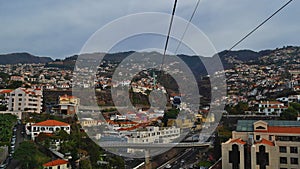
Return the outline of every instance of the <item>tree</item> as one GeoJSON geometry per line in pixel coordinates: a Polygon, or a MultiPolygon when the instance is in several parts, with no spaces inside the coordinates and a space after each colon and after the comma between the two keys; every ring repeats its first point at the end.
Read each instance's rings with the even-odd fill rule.
{"type": "Polygon", "coordinates": [[[40,165],[41,167],[43,163],[45,163],[50,160],[50,158],[46,156],[38,150],[38,149],[34,143],[35,142],[29,141],[25,141],[21,143],[19,147],[16,151],[14,155],[15,158],[21,162],[22,166],[22,168],[27,169],[33,169],[40,168],[40,165]]]}
{"type": "Polygon", "coordinates": [[[299,112],[300,112],[300,104],[298,103],[290,103],[290,105],[291,107],[299,112]]]}
{"type": "Polygon", "coordinates": [[[19,81],[13,81],[12,83],[11,81],[11,85],[10,83],[6,88],[10,89],[14,89],[18,88],[22,86],[23,82],[19,81]]]}
{"type": "Polygon", "coordinates": [[[81,160],[79,163],[79,169],[92,169],[92,166],[90,160],[86,159],[87,160],[81,160]]]}
{"type": "Polygon", "coordinates": [[[289,108],[283,111],[280,115],[280,119],[285,120],[296,120],[298,115],[298,111],[293,108],[294,107],[289,107],[289,108]]]}

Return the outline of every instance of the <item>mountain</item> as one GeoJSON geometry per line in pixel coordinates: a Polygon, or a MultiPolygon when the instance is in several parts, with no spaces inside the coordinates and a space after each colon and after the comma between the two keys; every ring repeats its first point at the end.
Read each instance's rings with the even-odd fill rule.
{"type": "Polygon", "coordinates": [[[13,53],[9,54],[4,54],[0,55],[0,64],[10,64],[27,63],[45,63],[53,61],[50,57],[40,57],[32,55],[28,53],[13,53]]]}

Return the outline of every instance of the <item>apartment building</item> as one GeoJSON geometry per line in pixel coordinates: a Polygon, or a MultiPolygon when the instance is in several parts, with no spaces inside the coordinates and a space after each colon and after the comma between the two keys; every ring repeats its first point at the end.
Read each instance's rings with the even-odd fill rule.
{"type": "Polygon", "coordinates": [[[236,131],[232,131],[232,138],[222,144],[222,168],[225,169],[291,169],[300,169],[300,164],[299,160],[300,156],[300,121],[277,121],[275,120],[271,121],[239,120],[237,126],[236,131]]]}
{"type": "Polygon", "coordinates": [[[34,113],[41,113],[42,109],[42,101],[43,99],[42,90],[38,88],[36,89],[32,89],[18,88],[8,93],[10,94],[7,94],[8,111],[18,111],[34,113]]]}

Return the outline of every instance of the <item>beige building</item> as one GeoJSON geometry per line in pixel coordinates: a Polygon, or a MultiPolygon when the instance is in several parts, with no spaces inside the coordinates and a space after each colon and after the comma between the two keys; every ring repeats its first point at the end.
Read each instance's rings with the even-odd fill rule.
{"type": "Polygon", "coordinates": [[[29,89],[22,88],[18,88],[8,93],[10,94],[7,94],[8,111],[18,111],[36,113],[41,113],[42,109],[42,97],[43,97],[41,89],[33,89],[29,88],[29,89]]]}
{"type": "Polygon", "coordinates": [[[59,113],[62,114],[69,115],[74,114],[78,112],[78,108],[80,103],[80,99],[74,96],[64,95],[63,96],[59,96],[58,101],[59,108],[58,109],[59,113]]]}
{"type": "Polygon", "coordinates": [[[299,169],[300,165],[299,161],[300,155],[300,121],[277,121],[275,120],[271,121],[239,120],[238,122],[236,131],[232,131],[232,138],[226,142],[222,144],[222,168],[225,169],[299,169]]]}

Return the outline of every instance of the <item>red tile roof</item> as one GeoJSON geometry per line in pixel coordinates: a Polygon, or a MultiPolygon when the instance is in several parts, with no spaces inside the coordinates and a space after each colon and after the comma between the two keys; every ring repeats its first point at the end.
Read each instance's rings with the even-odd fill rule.
{"type": "Polygon", "coordinates": [[[31,125],[34,126],[69,126],[69,124],[67,123],[62,122],[54,120],[47,120],[42,122],[41,122],[31,125]]]}
{"type": "Polygon", "coordinates": [[[267,108],[288,108],[288,106],[283,106],[281,105],[277,106],[279,105],[274,105],[267,108]]]}
{"type": "Polygon", "coordinates": [[[284,104],[278,101],[262,101],[261,104],[274,104],[278,105],[279,104],[284,104]]]}
{"type": "Polygon", "coordinates": [[[42,165],[45,167],[56,166],[66,164],[68,164],[68,161],[60,159],[55,160],[44,164],[42,165]]]}
{"type": "Polygon", "coordinates": [[[232,143],[234,143],[243,144],[243,145],[247,143],[240,138],[236,138],[238,139],[233,139],[229,142],[232,143]]]}
{"type": "Polygon", "coordinates": [[[255,130],[255,132],[261,132],[276,133],[281,133],[296,134],[300,134],[300,127],[289,127],[273,126],[268,126],[268,130],[260,131],[262,130],[255,130]]]}
{"type": "Polygon", "coordinates": [[[270,141],[263,138],[262,140],[255,143],[256,144],[263,144],[271,146],[274,146],[274,143],[270,141]]]}
{"type": "Polygon", "coordinates": [[[5,89],[0,91],[1,94],[8,93],[12,92],[14,90],[9,89],[5,89]]]}

